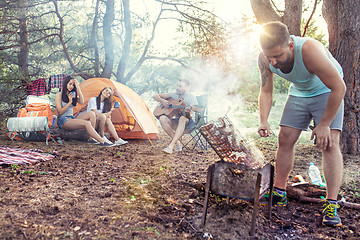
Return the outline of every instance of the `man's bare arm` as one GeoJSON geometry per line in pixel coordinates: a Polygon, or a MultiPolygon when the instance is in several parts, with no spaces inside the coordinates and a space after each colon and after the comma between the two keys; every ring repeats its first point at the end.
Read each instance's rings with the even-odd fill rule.
{"type": "Polygon", "coordinates": [[[270,135],[270,126],[268,122],[268,119],[270,112],[272,104],[273,82],[273,74],[270,70],[269,65],[269,63],[266,57],[261,53],[259,55],[258,62],[258,66],[260,71],[262,84],[261,85],[259,97],[259,106],[260,120],[259,133],[260,135],[265,137],[270,135]]]}
{"type": "Polygon", "coordinates": [[[326,50],[325,50],[323,45],[315,40],[309,40],[305,42],[302,50],[303,56],[303,60],[306,67],[309,72],[317,75],[324,84],[331,90],[325,111],[320,121],[317,126],[313,131],[311,139],[316,135],[317,141],[317,146],[321,148],[325,149],[329,146],[332,146],[332,140],[330,136],[330,125],[334,119],[338,111],[346,91],[346,87],[344,82],[341,76],[336,68],[331,61],[326,50]]]}

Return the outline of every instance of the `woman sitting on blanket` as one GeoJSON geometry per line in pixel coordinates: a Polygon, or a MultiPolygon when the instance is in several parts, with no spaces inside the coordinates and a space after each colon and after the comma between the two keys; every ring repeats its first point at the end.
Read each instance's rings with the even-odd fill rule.
{"type": "Polygon", "coordinates": [[[92,97],[89,101],[87,107],[87,112],[94,112],[96,116],[96,125],[95,129],[97,129],[100,135],[106,143],[112,144],[112,142],[108,140],[104,134],[105,128],[106,126],[112,137],[115,139],[114,145],[122,145],[128,143],[119,137],[111,120],[111,114],[115,107],[121,107],[117,101],[118,106],[114,106],[111,100],[113,93],[113,89],[110,87],[104,87],[101,91],[97,97],[92,97]]]}
{"type": "Polygon", "coordinates": [[[90,136],[88,143],[99,144],[102,146],[110,147],[115,145],[107,142],[95,131],[96,116],[94,112],[89,112],[75,118],[73,115],[73,108],[77,103],[84,104],[84,98],[79,85],[78,81],[71,76],[67,76],[63,82],[62,91],[56,94],[55,98],[56,108],[58,114],[57,119],[57,123],[58,127],[64,129],[69,130],[86,129],[86,130],[90,136]]]}

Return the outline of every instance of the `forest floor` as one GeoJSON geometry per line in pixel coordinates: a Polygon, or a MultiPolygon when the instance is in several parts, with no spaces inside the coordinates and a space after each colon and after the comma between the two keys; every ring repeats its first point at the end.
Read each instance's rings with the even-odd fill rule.
{"type": "MultiPolygon", "coordinates": [[[[231,199],[229,205],[225,199],[211,193],[205,229],[201,229],[201,221],[207,170],[210,165],[220,160],[211,147],[207,150],[186,151],[170,155],[163,154],[161,150],[170,140],[165,135],[159,140],[152,141],[153,145],[147,140],[130,140],[127,145],[109,148],[104,148],[79,141],[66,141],[62,144],[51,142],[47,145],[42,142],[11,141],[6,137],[4,127],[0,136],[0,145],[30,149],[39,149],[47,153],[57,154],[53,160],[37,163],[33,165],[5,166],[0,167],[0,239],[250,239],[249,233],[254,203],[238,199],[231,199]]],[[[254,239],[360,239],[360,210],[342,207],[339,212],[344,226],[335,228],[321,226],[322,204],[300,202],[290,197],[287,207],[273,207],[271,220],[267,219],[267,206],[260,206],[257,218],[254,239]]],[[[344,155],[344,179],[340,194],[349,202],[360,203],[359,192],[360,185],[359,174],[360,157],[344,155]]],[[[321,153],[312,145],[297,145],[295,167],[289,179],[294,182],[294,176],[300,174],[309,181],[306,171],[311,160],[314,164],[321,167],[321,153]]],[[[257,145],[269,161],[274,159],[277,144],[261,140],[257,145]]]]}

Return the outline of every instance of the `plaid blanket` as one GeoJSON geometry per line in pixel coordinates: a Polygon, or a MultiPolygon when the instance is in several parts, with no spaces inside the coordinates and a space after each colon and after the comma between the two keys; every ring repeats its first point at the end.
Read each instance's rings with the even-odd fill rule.
{"type": "Polygon", "coordinates": [[[28,88],[29,92],[29,95],[41,96],[45,94],[46,94],[47,90],[47,84],[45,78],[40,78],[33,81],[31,85],[30,84],[28,88]]]}
{"type": "Polygon", "coordinates": [[[66,76],[66,74],[60,74],[56,75],[51,75],[49,79],[48,88],[49,93],[51,89],[54,88],[59,88],[59,92],[60,90],[61,92],[62,84],[66,76]]]}
{"type": "Polygon", "coordinates": [[[54,158],[55,156],[48,154],[41,153],[39,150],[31,150],[19,148],[15,148],[4,146],[0,146],[0,165],[25,164],[33,164],[37,162],[50,160],[54,158]]]}

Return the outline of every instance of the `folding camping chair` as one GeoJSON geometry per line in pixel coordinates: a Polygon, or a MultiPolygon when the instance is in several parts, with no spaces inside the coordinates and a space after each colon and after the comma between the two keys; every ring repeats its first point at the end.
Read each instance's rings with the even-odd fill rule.
{"type": "Polygon", "coordinates": [[[203,95],[197,96],[198,105],[196,106],[202,109],[202,111],[200,112],[195,112],[194,116],[195,126],[194,128],[189,130],[185,131],[185,134],[189,134],[191,138],[191,139],[184,144],[183,143],[183,148],[189,150],[193,151],[196,147],[197,146],[201,148],[202,149],[206,150],[208,147],[207,141],[204,139],[199,130],[199,128],[203,125],[207,123],[207,117],[208,111],[207,107],[208,101],[208,95],[206,94],[207,95],[203,95]],[[190,146],[189,146],[192,141],[193,143],[192,149],[190,146]]]}

